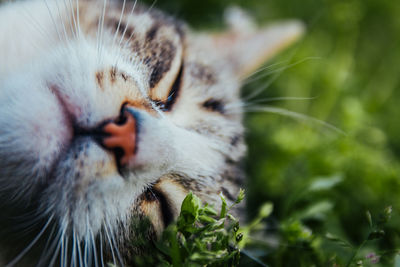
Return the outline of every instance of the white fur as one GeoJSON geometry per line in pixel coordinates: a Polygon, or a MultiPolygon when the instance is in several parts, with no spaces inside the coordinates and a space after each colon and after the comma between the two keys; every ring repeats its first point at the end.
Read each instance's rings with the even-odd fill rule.
{"type": "MultiPolygon", "coordinates": [[[[229,139],[236,135],[243,136],[241,105],[235,105],[228,115],[208,111],[200,106],[208,99],[223,100],[224,104],[239,103],[239,83],[235,67],[228,62],[227,54],[231,49],[214,50],[215,42],[210,37],[189,35],[185,45],[185,62],[199,62],[212,67],[217,81],[214,85],[205,86],[183,76],[182,89],[172,112],[162,113],[150,99],[149,76],[151,71],[135,52],[130,51],[125,40],[114,38],[115,33],[106,29],[94,33],[93,28],[87,33],[78,27],[78,20],[68,21],[71,14],[67,2],[56,0],[34,0],[5,4],[0,10],[0,194],[9,197],[9,207],[18,202],[29,202],[41,185],[47,184],[47,188],[38,197],[41,203],[39,212],[43,217],[54,218],[60,225],[60,234],[63,238],[71,232],[80,241],[90,242],[103,228],[110,232],[117,231],[118,222],[126,223],[138,196],[162,177],[177,174],[196,180],[197,184],[214,192],[215,194],[200,193],[204,200],[217,201],[219,188],[215,184],[218,178],[220,184],[227,160],[237,161],[245,154],[245,145],[241,142],[233,149],[229,139]],[[113,153],[104,149],[90,137],[73,136],[73,123],[89,130],[108,120],[116,119],[119,115],[121,106],[126,99],[148,101],[156,111],[151,115],[145,111],[129,107],[139,121],[139,126],[137,154],[129,160],[127,175],[120,176],[113,153]],[[128,76],[127,80],[119,78],[113,85],[107,74],[112,67],[128,76]],[[105,71],[101,88],[96,81],[96,73],[105,71]]],[[[184,50],[177,36],[174,40],[177,49],[176,57],[172,62],[170,71],[158,85],[156,96],[165,96],[178,73],[184,50]]],[[[144,35],[152,22],[151,16],[143,15],[131,16],[124,22],[134,24],[136,33],[144,35]]],[[[165,183],[165,192],[177,194],[173,201],[176,215],[185,192],[181,188],[165,183]]],[[[100,1],[96,10],[88,12],[82,19],[95,20],[102,8],[100,1]]],[[[249,56],[242,53],[236,58],[243,61],[256,58],[258,53],[253,53],[249,56]]],[[[260,36],[259,41],[248,44],[254,50],[261,49],[260,36]]],[[[279,42],[275,40],[268,44],[276,50],[279,42]]],[[[276,30],[262,36],[277,37],[276,30]]],[[[239,62],[244,66],[253,62],[239,62]]],[[[281,38],[287,40],[289,32],[281,38]]]]}
{"type": "Polygon", "coordinates": [[[126,57],[118,61],[117,69],[133,77],[126,86],[118,89],[106,88],[104,92],[100,91],[95,82],[95,72],[111,67],[123,51],[112,44],[112,34],[104,33],[103,53],[99,56],[95,40],[87,37],[69,38],[68,41],[58,40],[57,31],[62,35],[63,29],[51,30],[52,38],[48,39],[32,29],[26,29],[26,22],[13,18],[13,9],[31,9],[42,29],[50,29],[54,27],[52,18],[58,26],[63,13],[59,17],[56,3],[50,2],[49,6],[53,17],[49,16],[47,6],[40,1],[6,6],[1,9],[2,21],[10,20],[17,25],[12,33],[6,28],[2,29],[4,39],[0,40],[0,57],[11,60],[1,68],[0,93],[1,99],[0,114],[0,123],[3,129],[0,135],[0,149],[2,157],[7,157],[6,151],[13,151],[10,157],[18,161],[24,158],[31,163],[6,171],[7,175],[13,171],[13,180],[0,176],[0,188],[13,188],[13,190],[26,191],[21,184],[34,188],[35,184],[46,178],[46,173],[58,157],[62,157],[56,172],[55,182],[51,185],[42,198],[42,206],[49,214],[54,213],[65,226],[72,225],[78,235],[83,237],[88,231],[86,222],[88,214],[91,229],[95,234],[99,231],[104,220],[111,220],[111,226],[117,220],[125,220],[137,196],[161,177],[169,173],[179,173],[192,177],[217,175],[224,164],[224,142],[201,135],[185,128],[202,116],[192,103],[193,99],[185,104],[185,99],[192,96],[184,96],[180,103],[186,111],[175,115],[154,117],[140,110],[140,130],[137,156],[131,159],[130,167],[132,171],[128,179],[122,178],[118,173],[111,153],[102,149],[92,140],[84,140],[87,155],[79,154],[75,160],[69,147],[72,141],[72,129],[66,120],[57,98],[50,90],[56,90],[66,104],[67,109],[81,126],[89,128],[94,127],[103,121],[117,117],[123,101],[125,97],[138,98],[148,91],[146,80],[147,68],[139,62],[127,61],[126,57]],[[19,35],[37,46],[28,47],[19,41],[15,45],[15,35],[19,35]],[[78,167],[77,160],[84,160],[85,168],[78,167]],[[74,180],[77,172],[82,176],[78,180],[74,180]],[[71,195],[74,195],[75,203],[71,203],[71,195]]]}

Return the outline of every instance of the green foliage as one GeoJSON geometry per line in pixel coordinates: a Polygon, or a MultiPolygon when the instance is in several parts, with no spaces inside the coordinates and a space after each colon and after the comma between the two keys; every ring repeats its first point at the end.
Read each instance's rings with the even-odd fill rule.
{"type": "Polygon", "coordinates": [[[365,239],[357,246],[353,246],[347,241],[340,238],[329,233],[326,234],[326,238],[330,241],[334,242],[340,246],[351,252],[351,256],[347,261],[346,266],[356,265],[359,266],[369,262],[374,264],[378,263],[381,257],[389,255],[392,256],[400,253],[400,250],[390,250],[381,252],[377,255],[375,252],[369,253],[362,258],[358,257],[361,249],[370,241],[382,239],[385,235],[385,233],[382,229],[386,223],[388,223],[391,216],[392,211],[392,207],[390,206],[385,208],[381,214],[378,221],[375,224],[369,211],[366,212],[366,216],[370,229],[369,233],[367,234],[365,239]]]}
{"type": "Polygon", "coordinates": [[[240,203],[244,197],[244,192],[242,189],[232,206],[228,206],[225,197],[221,195],[222,206],[219,215],[216,210],[206,204],[203,206],[199,198],[190,192],[184,200],[181,207],[181,212],[176,222],[172,224],[164,231],[160,240],[154,243],[155,249],[151,250],[151,255],[146,255],[137,257],[136,265],[141,266],[145,266],[150,264],[153,266],[237,266],[239,261],[240,254],[239,245],[243,238],[243,233],[239,226],[239,222],[229,211],[235,205],[240,203]]]}

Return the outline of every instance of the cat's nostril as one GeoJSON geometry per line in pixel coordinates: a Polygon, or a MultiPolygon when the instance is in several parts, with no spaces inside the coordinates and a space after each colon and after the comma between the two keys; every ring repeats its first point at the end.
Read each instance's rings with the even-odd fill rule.
{"type": "Polygon", "coordinates": [[[116,124],[121,125],[125,124],[125,123],[127,119],[127,117],[125,113],[126,113],[126,108],[128,104],[127,102],[126,102],[122,104],[120,112],[120,115],[115,122],[116,124]]]}
{"type": "Polygon", "coordinates": [[[121,115],[115,120],[115,124],[122,126],[123,125],[127,122],[127,118],[125,114],[121,113],[121,115]]]}
{"type": "Polygon", "coordinates": [[[103,146],[108,149],[114,151],[118,161],[118,164],[121,166],[128,164],[129,160],[135,155],[136,151],[136,120],[130,112],[124,111],[122,115],[115,121],[110,122],[103,126],[103,132],[107,134],[107,135],[103,137],[102,142],[103,146]]]}

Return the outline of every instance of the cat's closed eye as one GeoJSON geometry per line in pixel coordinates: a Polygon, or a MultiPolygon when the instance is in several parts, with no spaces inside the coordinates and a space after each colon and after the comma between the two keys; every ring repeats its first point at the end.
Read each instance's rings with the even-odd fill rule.
{"type": "Polygon", "coordinates": [[[175,80],[172,85],[167,97],[163,100],[153,100],[158,107],[163,111],[169,111],[172,107],[176,100],[179,94],[179,90],[181,85],[182,74],[184,69],[182,64],[175,80]]]}

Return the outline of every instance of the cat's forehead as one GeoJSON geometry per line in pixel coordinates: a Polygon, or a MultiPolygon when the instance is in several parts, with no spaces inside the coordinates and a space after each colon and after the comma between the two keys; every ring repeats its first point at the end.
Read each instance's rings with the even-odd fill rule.
{"type": "Polygon", "coordinates": [[[105,30],[109,32],[109,36],[114,36],[111,41],[113,46],[126,51],[128,61],[133,63],[144,77],[145,86],[148,90],[150,97],[155,100],[159,100],[163,99],[167,96],[169,88],[178,75],[181,66],[183,62],[185,33],[185,25],[181,22],[157,10],[150,7],[142,6],[133,2],[123,4],[119,2],[111,2],[105,14],[104,22],[98,19],[93,20],[93,17],[101,18],[101,3],[97,10],[89,11],[93,13],[92,16],[86,16],[82,18],[86,22],[87,27],[86,31],[88,35],[93,35],[96,29],[103,23],[105,30]]]}

